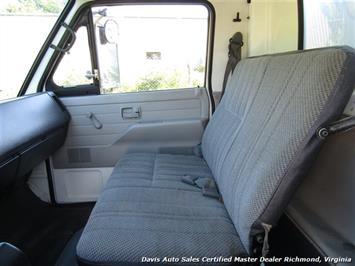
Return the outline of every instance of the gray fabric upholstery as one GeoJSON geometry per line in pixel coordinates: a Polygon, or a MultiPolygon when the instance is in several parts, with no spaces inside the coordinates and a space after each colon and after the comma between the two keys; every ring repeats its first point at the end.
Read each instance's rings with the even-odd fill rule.
{"type": "Polygon", "coordinates": [[[246,249],[250,250],[252,235],[262,231],[261,222],[274,224],[287,201],[296,179],[300,176],[299,171],[303,169],[306,155],[316,149],[320,141],[314,138],[316,129],[326,122],[338,117],[343,109],[354,87],[353,73],[355,64],[353,50],[346,48],[328,48],[253,58],[241,61],[229,82],[226,92],[203,136],[202,147],[203,155],[211,169],[223,197],[226,208],[246,249]]]}
{"type": "Polygon", "coordinates": [[[188,155],[153,154],[151,153],[135,153],[131,154],[126,154],[117,164],[107,184],[108,187],[126,186],[143,187],[153,187],[180,189],[196,191],[200,191],[198,189],[181,181],[182,176],[186,174],[202,177],[212,177],[210,170],[206,163],[203,159],[196,156],[188,155]]]}
{"type": "Polygon", "coordinates": [[[81,261],[98,264],[138,263],[143,256],[151,257],[178,256],[227,256],[252,254],[252,238],[263,231],[260,223],[275,224],[311,160],[322,142],[315,134],[319,127],[338,118],[351,94],[355,83],[355,59],[353,49],[336,47],[245,59],[240,62],[229,81],[223,98],[207,127],[202,140],[202,158],[189,155],[149,154],[127,154],[117,165],[90,217],[77,247],[77,253],[81,261]],[[225,204],[215,199],[202,196],[200,189],[180,182],[184,174],[195,176],[214,177],[225,204]]]}
{"type": "Polygon", "coordinates": [[[143,154],[127,154],[117,164],[90,217],[77,247],[77,253],[80,259],[94,263],[113,264],[130,262],[135,263],[141,262],[142,257],[154,257],[171,256],[180,257],[229,256],[246,254],[233,225],[222,203],[216,199],[204,197],[199,189],[181,182],[181,176],[185,174],[211,177],[211,173],[203,159],[193,156],[142,153],[143,154]]]}

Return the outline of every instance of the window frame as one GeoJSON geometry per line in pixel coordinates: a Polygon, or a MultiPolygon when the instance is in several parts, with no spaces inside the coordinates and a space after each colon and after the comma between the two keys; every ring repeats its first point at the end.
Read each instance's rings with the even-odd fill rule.
{"type": "MultiPolygon", "coordinates": [[[[66,87],[60,86],[54,82],[53,77],[55,73],[66,54],[56,51],[58,55],[53,61],[51,60],[47,67],[52,66],[48,73],[46,80],[44,82],[41,80],[39,88],[42,88],[44,84],[47,91],[52,91],[56,93],[59,97],[72,96],[95,95],[100,94],[100,90],[99,81],[94,78],[92,83],[76,85],[77,86],[68,86],[66,87]]],[[[92,31],[93,25],[91,9],[85,9],[81,14],[81,16],[77,17],[76,21],[72,26],[68,26],[76,33],[78,29],[83,26],[87,28],[88,45],[90,56],[91,66],[91,70],[94,74],[94,70],[98,68],[98,62],[96,50],[96,43],[93,41],[95,37],[92,31]]],[[[59,47],[64,47],[71,41],[71,37],[68,32],[68,36],[64,42],[59,44],[59,47]]],[[[45,72],[47,72],[47,68],[45,72]]]]}
{"type": "MultiPolygon", "coordinates": [[[[133,2],[135,1],[129,2],[110,3],[113,2],[109,0],[110,4],[104,4],[101,2],[97,4],[93,4],[90,8],[105,6],[104,7],[116,6],[114,7],[123,6],[130,6],[147,5],[151,6],[156,5],[186,5],[184,6],[193,5],[199,5],[205,7],[208,13],[207,20],[207,32],[206,45],[205,62],[204,67],[205,67],[203,83],[200,87],[204,88],[205,86],[207,89],[208,78],[207,71],[208,59],[209,55],[208,50],[209,45],[210,23],[210,17],[211,10],[205,5],[204,1],[195,1],[197,2],[191,1],[182,2],[170,1],[165,2],[156,1],[158,2],[150,1],[143,1],[133,2]]],[[[100,95],[112,94],[129,93],[151,92],[169,90],[176,90],[188,88],[193,88],[191,87],[184,87],[164,89],[162,88],[142,90],[142,91],[117,92],[109,93],[103,93],[101,86],[100,89],[100,95]]],[[[95,50],[96,54],[98,54],[98,50],[95,50]]],[[[97,55],[98,61],[100,56],[97,55]]],[[[99,73],[101,70],[99,65],[99,67],[99,73]]]]}
{"type": "MultiPolygon", "coordinates": [[[[321,4],[331,4],[332,7],[335,7],[337,12],[344,12],[348,13],[346,18],[343,13],[342,19],[335,16],[329,16],[329,14],[323,14],[323,18],[326,23],[339,21],[339,18],[343,22],[341,26],[337,27],[343,35],[343,39],[336,38],[334,39],[331,37],[335,37],[329,34],[333,33],[329,26],[325,31],[327,30],[328,40],[333,39],[331,43],[320,43],[309,45],[308,41],[310,41],[306,38],[309,34],[308,29],[312,29],[313,32],[315,30],[307,25],[310,21],[307,20],[307,14],[308,13],[311,13],[312,20],[315,16],[312,12],[307,12],[312,10],[308,10],[307,2],[304,0],[297,0],[298,4],[299,32],[299,50],[316,49],[323,48],[331,46],[344,46],[355,47],[352,39],[349,43],[349,39],[345,38],[346,34],[346,28],[353,24],[347,24],[347,19],[351,19],[351,23],[353,20],[353,14],[350,14],[347,12],[354,12],[342,8],[348,8],[348,7],[336,4],[338,2],[334,0],[321,2],[321,4]]],[[[342,4],[346,5],[346,2],[340,2],[337,4],[342,4]]],[[[312,23],[320,22],[322,20],[316,20],[312,23]]],[[[312,3],[314,2],[308,1],[312,3]]],[[[309,14],[308,15],[309,20],[309,14]]]]}
{"type": "MultiPolygon", "coordinates": [[[[94,2],[89,2],[82,5],[77,11],[69,25],[69,27],[75,30],[79,27],[77,26],[84,16],[91,12],[91,7],[126,5],[176,5],[180,4],[187,5],[201,5],[207,8],[208,14],[208,21],[206,51],[206,57],[205,84],[210,98],[212,113],[215,107],[212,91],[212,75],[213,53],[214,42],[215,20],[215,10],[212,4],[205,0],[182,0],[178,1],[174,0],[157,1],[153,0],[135,0],[129,2],[125,1],[105,0],[98,3],[94,2]]],[[[52,88],[54,92],[58,91],[58,85],[56,89],[51,78],[63,54],[57,51],[54,52],[39,82],[38,91],[40,91],[44,88],[52,88]]],[[[88,25],[88,33],[89,41],[91,44],[90,51],[93,64],[93,69],[98,69],[98,61],[95,40],[95,32],[93,32],[93,22],[91,21],[92,25],[88,25]]],[[[70,34],[66,32],[59,44],[59,47],[63,47],[70,42],[70,34]]],[[[87,95],[87,93],[80,93],[73,93],[69,96],[74,96],[87,95]]],[[[99,92],[95,94],[101,94],[99,87],[99,92]]],[[[60,27],[60,22],[57,30],[58,31],[60,27]]],[[[68,86],[65,90],[70,90],[68,86]]]]}

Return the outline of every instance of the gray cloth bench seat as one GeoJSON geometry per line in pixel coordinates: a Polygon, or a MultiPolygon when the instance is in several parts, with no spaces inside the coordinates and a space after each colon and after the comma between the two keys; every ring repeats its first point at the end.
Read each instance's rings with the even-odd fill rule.
{"type": "Polygon", "coordinates": [[[316,133],[319,128],[339,118],[353,90],[355,82],[355,51],[347,47],[333,47],[244,59],[238,64],[227,85],[224,97],[209,122],[202,139],[202,158],[192,155],[180,155],[137,153],[127,154],[118,162],[89,219],[77,246],[77,255],[80,263],[86,265],[138,265],[144,257],[169,257],[259,256],[254,251],[261,247],[255,243],[256,237],[264,236],[266,227],[275,225],[300,181],[323,142],[316,133]],[[184,175],[211,177],[216,183],[223,201],[204,196],[199,188],[180,182],[184,175]]]}
{"type": "Polygon", "coordinates": [[[212,175],[205,161],[201,158],[191,155],[178,155],[143,153],[134,153],[125,155],[117,164],[106,186],[100,197],[100,202],[95,207],[90,217],[91,222],[87,225],[80,241],[90,244],[82,250],[78,250],[80,258],[88,258],[92,261],[108,263],[127,262],[131,261],[138,262],[144,257],[159,257],[163,255],[169,257],[181,257],[191,254],[198,257],[209,256],[241,256],[247,254],[242,245],[226,210],[222,202],[213,198],[207,198],[203,196],[198,188],[181,182],[181,176],[186,174],[203,177],[211,177],[212,175]],[[93,246],[92,240],[96,241],[93,246]]]}
{"type": "Polygon", "coordinates": [[[111,189],[105,189],[100,198],[100,202],[94,210],[90,218],[90,222],[85,228],[85,232],[81,237],[78,249],[78,256],[83,262],[99,263],[113,265],[121,263],[125,265],[129,262],[140,262],[142,257],[159,258],[166,256],[171,257],[181,257],[191,255],[199,257],[208,256],[234,256],[246,254],[230,218],[222,203],[212,198],[206,198],[197,192],[173,189],[164,189],[152,187],[141,188],[137,187],[116,187],[111,189]]]}

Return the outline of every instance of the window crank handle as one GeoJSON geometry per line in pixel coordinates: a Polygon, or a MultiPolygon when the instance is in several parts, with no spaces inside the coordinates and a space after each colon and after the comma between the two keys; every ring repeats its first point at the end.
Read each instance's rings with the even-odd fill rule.
{"type": "Polygon", "coordinates": [[[87,113],[86,117],[91,120],[93,124],[96,129],[100,129],[104,126],[102,124],[92,112],[88,112],[90,113],[87,113]]]}

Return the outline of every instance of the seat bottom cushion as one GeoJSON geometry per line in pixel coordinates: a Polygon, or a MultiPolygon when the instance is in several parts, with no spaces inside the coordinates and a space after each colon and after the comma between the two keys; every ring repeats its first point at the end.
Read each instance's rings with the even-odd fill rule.
{"type": "Polygon", "coordinates": [[[202,257],[217,257],[242,256],[246,254],[237,234],[233,224],[222,202],[213,198],[204,197],[199,189],[181,182],[182,174],[212,176],[205,162],[200,157],[185,155],[145,154],[127,154],[117,165],[98,201],[90,217],[77,246],[77,254],[80,262],[90,265],[134,265],[144,262],[144,258],[154,258],[156,262],[163,262],[164,257],[172,257],[179,258],[180,264],[183,257],[190,257],[199,258],[202,265],[202,257]]]}
{"type": "Polygon", "coordinates": [[[186,190],[199,191],[196,187],[181,182],[182,176],[187,175],[202,177],[213,177],[207,163],[202,158],[192,155],[177,155],[165,154],[143,153],[132,153],[130,154],[126,154],[116,165],[107,185],[109,187],[150,187],[169,188],[186,190]]]}

